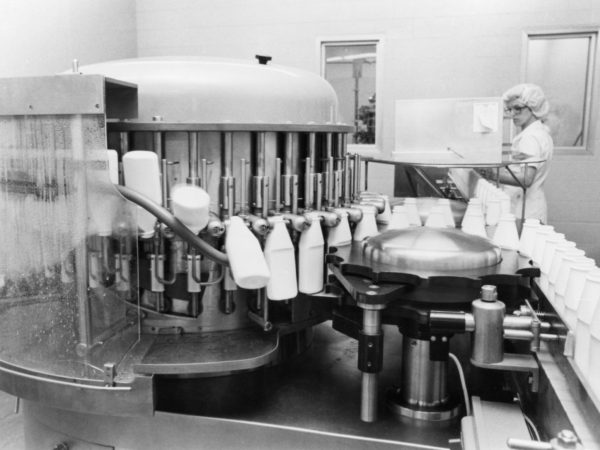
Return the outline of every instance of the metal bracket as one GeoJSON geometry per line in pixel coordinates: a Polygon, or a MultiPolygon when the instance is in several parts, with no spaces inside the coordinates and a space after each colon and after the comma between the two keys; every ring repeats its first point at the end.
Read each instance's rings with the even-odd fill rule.
{"type": "Polygon", "coordinates": [[[111,387],[115,385],[116,369],[116,365],[113,363],[105,363],[103,367],[104,375],[104,382],[105,386],[111,386],[111,387]]]}
{"type": "Polygon", "coordinates": [[[471,363],[475,366],[482,368],[495,370],[508,371],[527,372],[531,374],[531,389],[535,394],[539,389],[539,381],[540,377],[538,364],[534,356],[529,354],[521,354],[505,353],[503,361],[496,363],[481,363],[471,359],[471,363]]]}

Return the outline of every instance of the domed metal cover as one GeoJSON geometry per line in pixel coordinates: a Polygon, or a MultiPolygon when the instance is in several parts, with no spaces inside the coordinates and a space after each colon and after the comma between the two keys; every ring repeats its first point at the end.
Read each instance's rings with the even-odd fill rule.
{"type": "Polygon", "coordinates": [[[127,59],[89,65],[78,68],[83,74],[98,74],[138,85],[139,122],[152,122],[154,116],[160,116],[164,122],[172,123],[271,124],[315,125],[336,124],[338,120],[338,100],[334,90],[326,80],[311,72],[277,65],[221,58],[195,57],[156,57],[152,58],[127,59]]]}
{"type": "Polygon", "coordinates": [[[363,263],[371,264],[375,263],[389,265],[400,271],[454,271],[481,268],[496,265],[501,261],[501,250],[487,239],[467,234],[457,229],[442,229],[422,227],[413,227],[408,229],[387,231],[377,236],[372,237],[366,240],[363,245],[363,263]]]}

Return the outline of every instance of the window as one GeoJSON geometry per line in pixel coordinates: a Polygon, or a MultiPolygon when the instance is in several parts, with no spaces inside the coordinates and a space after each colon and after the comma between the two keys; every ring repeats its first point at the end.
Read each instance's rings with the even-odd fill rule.
{"type": "Polygon", "coordinates": [[[376,150],[376,145],[379,139],[378,133],[380,118],[379,109],[377,105],[377,89],[379,40],[351,40],[321,41],[321,70],[324,77],[333,87],[338,97],[340,116],[341,121],[354,126],[354,131],[348,144],[352,150],[356,151],[372,149],[376,150]]]}
{"type": "Polygon", "coordinates": [[[597,36],[597,31],[568,32],[536,34],[532,33],[527,34],[524,76],[525,81],[541,85],[550,103],[551,109],[546,122],[550,128],[556,149],[586,150],[588,141],[588,133],[590,118],[591,92],[594,70],[597,36]]]}

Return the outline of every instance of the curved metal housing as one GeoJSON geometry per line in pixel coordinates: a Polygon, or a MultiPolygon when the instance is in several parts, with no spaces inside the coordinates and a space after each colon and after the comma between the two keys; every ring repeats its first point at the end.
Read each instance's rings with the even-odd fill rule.
{"type": "Polygon", "coordinates": [[[298,69],[269,64],[254,64],[244,61],[220,58],[198,57],[155,57],[151,58],[128,59],[88,65],[80,68],[80,72],[86,74],[98,74],[136,84],[138,88],[138,117],[135,122],[147,123],[158,122],[188,124],[251,124],[257,126],[268,124],[295,125],[334,125],[338,123],[338,106],[336,94],[330,84],[316,74],[298,69]]]}

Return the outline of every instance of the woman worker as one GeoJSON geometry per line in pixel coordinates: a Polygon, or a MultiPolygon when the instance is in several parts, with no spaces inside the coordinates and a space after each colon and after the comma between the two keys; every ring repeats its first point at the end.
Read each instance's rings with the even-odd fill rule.
{"type": "MultiPolygon", "coordinates": [[[[553,151],[553,141],[548,128],[543,122],[549,111],[549,104],[541,88],[533,84],[519,84],[506,91],[503,95],[505,109],[510,115],[515,126],[520,129],[520,133],[514,137],[511,148],[511,160],[522,163],[509,166],[517,181],[505,167],[498,171],[498,181],[503,184],[503,188],[511,198],[511,208],[517,217],[521,217],[522,211],[523,191],[520,184],[526,187],[526,198],[524,219],[529,218],[539,219],[543,223],[547,223],[547,206],[545,197],[542,187],[549,172],[549,165],[553,151]]],[[[490,178],[495,179],[496,171],[483,171],[486,178],[494,172],[490,178]]]]}

